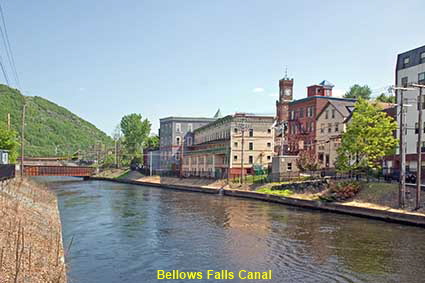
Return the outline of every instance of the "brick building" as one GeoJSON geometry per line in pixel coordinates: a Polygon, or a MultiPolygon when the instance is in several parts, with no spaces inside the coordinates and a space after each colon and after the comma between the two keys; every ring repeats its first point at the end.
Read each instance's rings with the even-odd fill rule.
{"type": "Polygon", "coordinates": [[[318,113],[322,111],[329,101],[334,101],[350,103],[356,102],[354,99],[349,99],[332,97],[332,90],[334,85],[325,80],[318,84],[307,87],[307,97],[299,100],[292,100],[293,86],[294,80],[286,76],[279,81],[280,94],[279,99],[276,103],[277,125],[286,124],[287,128],[283,143],[281,139],[281,133],[277,133],[276,143],[278,148],[280,148],[282,153],[288,155],[296,155],[302,150],[308,150],[312,155],[316,156],[316,151],[317,127],[316,122],[318,113]]]}

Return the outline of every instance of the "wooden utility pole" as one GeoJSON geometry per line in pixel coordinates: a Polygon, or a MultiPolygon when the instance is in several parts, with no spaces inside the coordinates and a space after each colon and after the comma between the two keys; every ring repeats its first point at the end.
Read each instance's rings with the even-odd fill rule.
{"type": "Polygon", "coordinates": [[[24,174],[24,153],[25,155],[24,142],[25,124],[25,119],[26,105],[26,101],[24,101],[22,112],[22,116],[21,135],[21,155],[20,174],[22,178],[24,174]]]}
{"type": "Polygon", "coordinates": [[[11,118],[10,113],[7,113],[7,127],[9,131],[11,128],[11,118]]]}
{"type": "MultiPolygon", "coordinates": [[[[245,183],[244,182],[244,143],[245,139],[244,135],[247,128],[248,127],[247,124],[246,118],[242,116],[241,119],[241,120],[237,125],[237,129],[238,127],[241,131],[241,184],[245,183]]],[[[236,116],[239,117],[241,116],[236,116]]]]}

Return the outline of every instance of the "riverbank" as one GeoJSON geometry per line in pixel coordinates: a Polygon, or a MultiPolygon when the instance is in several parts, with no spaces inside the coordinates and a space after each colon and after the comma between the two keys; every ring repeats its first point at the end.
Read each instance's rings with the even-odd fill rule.
{"type": "Polygon", "coordinates": [[[66,273],[61,227],[56,195],[46,188],[27,179],[17,179],[1,182],[0,193],[0,282],[29,282],[33,283],[50,282],[55,282],[59,283],[66,282],[66,273]]]}
{"type": "Polygon", "coordinates": [[[183,179],[168,177],[162,177],[156,176],[148,177],[144,176],[137,172],[128,172],[117,178],[113,178],[103,177],[99,179],[143,185],[159,186],[168,188],[209,193],[219,193],[220,191],[225,195],[243,197],[275,202],[291,205],[360,216],[401,223],[421,226],[425,227],[425,214],[423,210],[417,211],[411,211],[398,209],[388,205],[394,205],[394,193],[397,188],[396,184],[386,184],[368,185],[371,187],[366,187],[355,197],[347,201],[341,202],[324,202],[319,200],[317,194],[312,194],[306,193],[302,194],[278,195],[251,191],[244,187],[236,189],[228,187],[225,181],[220,181],[200,179],[183,179]],[[374,199],[377,201],[382,199],[386,200],[385,204],[367,202],[374,199]],[[389,193],[390,197],[385,196],[389,193]]]}

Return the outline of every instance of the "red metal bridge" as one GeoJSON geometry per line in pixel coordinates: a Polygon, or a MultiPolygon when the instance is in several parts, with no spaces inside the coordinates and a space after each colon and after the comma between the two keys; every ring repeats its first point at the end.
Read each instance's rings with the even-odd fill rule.
{"type": "Polygon", "coordinates": [[[24,165],[24,175],[29,176],[65,176],[82,177],[86,177],[90,176],[94,174],[95,168],[91,167],[67,166],[58,166],[36,165],[24,165]]]}

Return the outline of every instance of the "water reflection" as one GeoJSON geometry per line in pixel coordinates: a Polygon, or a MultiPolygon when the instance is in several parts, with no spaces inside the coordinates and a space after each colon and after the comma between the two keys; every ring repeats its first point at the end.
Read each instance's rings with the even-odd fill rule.
{"type": "MultiPolygon", "coordinates": [[[[242,269],[254,271],[273,270],[273,280],[265,280],[260,282],[420,282],[424,277],[425,249],[423,229],[329,213],[293,208],[270,203],[212,195],[94,181],[84,182],[63,182],[55,180],[49,183],[58,193],[65,243],[69,243],[71,237],[75,235],[72,249],[67,258],[70,264],[69,277],[74,282],[162,282],[156,279],[156,270],[201,271],[205,273],[208,269],[238,271],[242,269]]],[[[200,280],[207,282],[222,282],[222,280],[200,280]]],[[[188,282],[185,280],[173,280],[169,282],[188,282]]],[[[236,279],[233,282],[251,282],[236,279]]]]}

